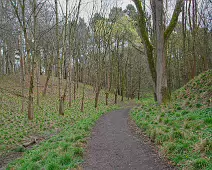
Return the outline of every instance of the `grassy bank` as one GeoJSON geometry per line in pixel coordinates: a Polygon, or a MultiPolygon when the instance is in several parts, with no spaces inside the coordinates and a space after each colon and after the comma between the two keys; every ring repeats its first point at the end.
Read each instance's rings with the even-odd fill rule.
{"type": "Polygon", "coordinates": [[[212,169],[212,116],[211,98],[212,94],[212,72],[211,70],[200,75],[183,87],[175,92],[171,102],[167,105],[159,106],[154,102],[153,98],[142,99],[140,107],[135,108],[131,113],[131,117],[136,123],[149,137],[158,147],[161,154],[169,158],[172,163],[181,169],[194,169],[198,170],[203,169],[208,170],[212,169]]]}

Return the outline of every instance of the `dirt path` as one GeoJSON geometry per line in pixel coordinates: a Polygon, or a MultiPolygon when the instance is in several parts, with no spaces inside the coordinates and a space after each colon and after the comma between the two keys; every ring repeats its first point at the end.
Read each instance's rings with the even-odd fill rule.
{"type": "Polygon", "coordinates": [[[174,169],[158,157],[157,153],[155,153],[151,147],[139,138],[134,135],[130,129],[128,122],[128,114],[130,109],[123,109],[125,110],[114,111],[103,116],[97,123],[93,130],[91,138],[89,141],[87,151],[85,158],[85,162],[83,166],[84,170],[116,170],[120,169],[129,170],[161,170],[174,169]]]}

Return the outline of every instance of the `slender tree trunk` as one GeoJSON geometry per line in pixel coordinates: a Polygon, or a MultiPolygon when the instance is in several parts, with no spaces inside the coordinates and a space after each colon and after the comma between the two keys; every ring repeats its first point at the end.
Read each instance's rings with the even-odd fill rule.
{"type": "MultiPolygon", "coordinates": [[[[36,53],[36,48],[34,48],[34,53],[31,58],[30,53],[30,51],[29,42],[26,30],[26,25],[23,27],[25,28],[24,31],[26,41],[27,49],[27,53],[28,57],[27,55],[29,62],[29,68],[28,66],[29,70],[30,80],[29,95],[28,110],[28,119],[31,120],[34,118],[33,103],[33,97],[34,81],[34,60],[36,53]],[[30,67],[31,64],[31,69],[30,67]]],[[[37,4],[36,0],[33,1],[34,15],[33,13],[34,17],[34,35],[36,35],[36,8],[37,8],[36,4],[37,4]]],[[[35,47],[36,45],[36,39],[35,41],[35,47]]],[[[23,4],[25,5],[24,1],[23,4]]],[[[35,37],[34,38],[35,40],[35,37]]]]}
{"type": "Polygon", "coordinates": [[[76,80],[77,82],[76,77],[76,65],[74,68],[74,100],[76,100],[76,80]]]}
{"type": "Polygon", "coordinates": [[[40,71],[39,67],[39,63],[37,63],[37,67],[36,71],[37,71],[36,75],[37,81],[37,104],[39,107],[40,103],[39,96],[39,92],[40,78],[40,74],[39,69],[40,71]]]}
{"type": "Polygon", "coordinates": [[[61,96],[59,106],[59,111],[60,115],[62,115],[63,117],[65,109],[64,108],[64,104],[66,96],[67,87],[67,83],[66,83],[63,95],[61,96]]]}
{"type": "Polygon", "coordinates": [[[51,74],[52,74],[52,68],[54,57],[52,52],[51,60],[47,68],[47,74],[46,81],[44,87],[43,94],[41,95],[45,96],[46,94],[47,89],[51,74]]]}
{"type": "MultiPolygon", "coordinates": [[[[34,77],[34,60],[35,54],[33,54],[31,58],[30,53],[30,48],[28,36],[26,24],[25,11],[25,0],[22,0],[21,8],[22,16],[22,21],[19,14],[18,6],[14,5],[15,4],[11,1],[10,1],[13,8],[14,8],[17,19],[18,17],[19,23],[23,31],[24,35],[24,37],[26,45],[27,60],[29,61],[29,65],[28,66],[29,70],[30,84],[29,89],[28,106],[28,119],[31,120],[32,120],[34,116],[33,109],[33,99],[34,77]]],[[[33,10],[34,22],[34,32],[36,32],[36,12],[36,0],[34,0],[33,2],[33,6],[34,12],[33,10]]],[[[26,64],[24,64],[25,66],[25,74],[27,70],[26,68],[26,64]]],[[[25,59],[24,60],[25,62],[25,59]]]]}
{"type": "MultiPolygon", "coordinates": [[[[124,71],[123,70],[121,71],[122,72],[122,75],[121,75],[121,101],[124,101],[124,71]]],[[[123,69],[123,68],[122,68],[123,69]]]]}
{"type": "Polygon", "coordinates": [[[61,63],[60,54],[60,50],[59,39],[60,41],[59,32],[59,24],[58,9],[58,2],[59,1],[55,0],[55,6],[56,22],[56,35],[57,41],[56,39],[57,43],[56,41],[57,55],[57,65],[58,81],[58,87],[59,103],[59,114],[62,115],[64,114],[64,109],[62,105],[63,105],[63,96],[61,96],[61,83],[62,85],[61,78],[61,63]]]}
{"type": "Polygon", "coordinates": [[[204,59],[204,69],[205,71],[208,70],[209,66],[209,51],[208,53],[209,49],[209,42],[208,44],[209,40],[208,42],[209,37],[208,39],[209,36],[207,30],[207,28],[204,28],[204,46],[205,48],[204,52],[205,50],[204,59]]]}
{"type": "Polygon", "coordinates": [[[0,45],[0,77],[2,74],[2,63],[3,65],[2,60],[2,47],[0,45]]]}
{"type": "Polygon", "coordinates": [[[85,83],[83,83],[83,90],[82,94],[81,107],[81,112],[84,112],[84,105],[85,91],[85,83]]]}
{"type": "Polygon", "coordinates": [[[107,70],[106,79],[107,84],[107,88],[105,94],[105,100],[107,106],[108,104],[108,100],[110,89],[110,75],[109,70],[107,70]]]}
{"type": "Polygon", "coordinates": [[[21,83],[22,87],[21,91],[22,95],[22,107],[21,111],[23,114],[24,110],[24,106],[25,96],[24,92],[25,86],[25,82],[24,67],[24,61],[23,61],[24,59],[22,49],[23,49],[22,46],[22,35],[21,37],[22,33],[19,37],[19,44],[20,58],[21,72],[21,83]]]}
{"type": "Polygon", "coordinates": [[[193,6],[192,13],[193,13],[192,16],[193,27],[192,30],[192,37],[193,41],[192,45],[193,59],[193,63],[192,74],[192,78],[194,78],[196,76],[197,68],[196,69],[197,65],[196,52],[196,48],[195,50],[196,46],[195,47],[196,43],[196,23],[197,25],[196,21],[197,19],[196,17],[197,13],[196,9],[197,10],[196,4],[196,0],[193,0],[192,3],[192,8],[193,6]]]}
{"type": "Polygon", "coordinates": [[[140,100],[140,96],[141,86],[141,70],[140,68],[139,78],[138,82],[139,81],[138,94],[138,100],[140,100]]]}
{"type": "Polygon", "coordinates": [[[72,89],[72,85],[71,72],[72,67],[71,66],[71,58],[69,62],[68,76],[68,82],[69,80],[68,86],[69,84],[68,89],[69,103],[69,107],[71,107],[72,103],[72,93],[71,95],[72,89]]]}
{"type": "MultiPolygon", "coordinates": [[[[66,49],[66,45],[67,31],[68,15],[68,0],[66,0],[66,9],[65,24],[63,37],[63,41],[62,56],[62,61],[60,61],[61,67],[61,72],[59,76],[59,77],[63,75],[64,75],[63,72],[64,69],[64,74],[66,71],[65,65],[67,64],[64,64],[64,68],[62,69],[62,63],[65,63],[66,49]]],[[[60,115],[64,115],[64,103],[66,95],[67,85],[68,87],[68,80],[65,76],[66,80],[66,85],[65,87],[63,96],[61,96],[60,101],[59,109],[59,113],[60,115]]]]}
{"type": "Polygon", "coordinates": [[[182,51],[183,53],[182,55],[184,63],[184,70],[183,79],[183,83],[186,84],[187,80],[187,67],[185,66],[186,62],[186,17],[187,19],[186,15],[187,7],[187,1],[186,3],[186,7],[184,3],[183,5],[182,14],[182,29],[183,43],[183,47],[182,51]]]}
{"type": "Polygon", "coordinates": [[[9,58],[8,45],[7,47],[7,52],[5,56],[6,56],[6,74],[9,74],[10,73],[9,62],[9,58]]]}
{"type": "Polygon", "coordinates": [[[2,62],[2,73],[4,76],[5,72],[5,47],[3,43],[3,49],[2,62]]]}
{"type": "Polygon", "coordinates": [[[108,102],[109,92],[106,92],[105,95],[106,105],[108,105],[108,102]]]}
{"type": "Polygon", "coordinates": [[[100,91],[100,87],[98,86],[96,90],[97,90],[95,96],[95,108],[99,107],[98,106],[99,97],[100,91]]]}
{"type": "Polygon", "coordinates": [[[116,88],[114,96],[115,96],[115,100],[114,104],[117,104],[118,92],[118,88],[116,88]]]}

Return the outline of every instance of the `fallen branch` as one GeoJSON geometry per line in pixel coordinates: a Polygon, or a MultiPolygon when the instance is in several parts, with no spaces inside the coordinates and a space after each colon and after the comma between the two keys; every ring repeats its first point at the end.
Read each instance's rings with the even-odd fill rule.
{"type": "Polygon", "coordinates": [[[32,145],[37,143],[37,139],[35,137],[33,140],[27,143],[23,144],[23,148],[24,146],[25,148],[32,145]]]}

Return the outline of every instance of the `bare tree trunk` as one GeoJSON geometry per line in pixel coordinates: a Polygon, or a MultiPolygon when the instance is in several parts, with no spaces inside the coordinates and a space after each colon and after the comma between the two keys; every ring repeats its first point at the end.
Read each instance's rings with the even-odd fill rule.
{"type": "Polygon", "coordinates": [[[71,107],[72,103],[72,93],[71,95],[72,91],[72,62],[71,64],[72,60],[73,51],[72,47],[73,45],[72,32],[72,25],[73,24],[69,23],[69,38],[68,36],[69,44],[69,58],[68,63],[69,61],[68,66],[68,97],[69,107],[71,107]]]}
{"type": "Polygon", "coordinates": [[[192,13],[193,13],[192,16],[192,20],[193,24],[192,33],[193,42],[192,44],[193,60],[193,64],[192,73],[192,77],[193,79],[196,75],[197,69],[196,67],[197,67],[196,51],[195,47],[196,43],[196,26],[197,22],[196,24],[197,20],[196,16],[197,14],[197,7],[196,0],[193,0],[192,3],[192,8],[193,6],[192,13]]]}
{"type": "Polygon", "coordinates": [[[160,104],[166,101],[168,97],[167,77],[166,68],[165,48],[164,43],[164,34],[163,9],[163,0],[157,0],[155,1],[156,9],[156,32],[157,44],[156,48],[157,52],[157,66],[156,64],[157,72],[157,87],[156,85],[157,99],[158,103],[160,104]]]}
{"type": "Polygon", "coordinates": [[[204,43],[205,49],[204,64],[204,69],[205,71],[208,70],[209,66],[209,51],[208,53],[209,49],[208,51],[209,47],[209,42],[208,44],[209,41],[208,40],[209,38],[208,37],[207,28],[204,28],[204,43]]]}
{"type": "Polygon", "coordinates": [[[109,92],[106,92],[105,95],[106,105],[108,105],[108,102],[109,92]]]}
{"type": "Polygon", "coordinates": [[[174,11],[170,22],[168,26],[164,32],[163,11],[163,0],[153,0],[151,4],[153,9],[152,8],[153,14],[153,25],[156,25],[157,41],[156,49],[157,49],[157,61],[157,75],[154,64],[153,49],[153,45],[149,38],[147,27],[146,19],[142,4],[140,0],[133,0],[135,4],[139,14],[138,19],[139,30],[139,34],[143,40],[146,51],[148,62],[149,67],[154,85],[154,90],[156,85],[160,87],[156,87],[157,99],[159,100],[158,103],[160,104],[166,100],[168,96],[167,83],[166,67],[165,52],[165,43],[168,39],[173,31],[177,23],[179,14],[180,14],[182,6],[184,2],[184,0],[177,0],[176,3],[174,11]]]}
{"type": "Polygon", "coordinates": [[[187,1],[186,3],[186,7],[184,3],[183,5],[182,14],[182,26],[183,42],[183,50],[182,48],[183,55],[182,53],[183,57],[182,55],[184,62],[184,70],[183,79],[183,83],[186,84],[187,80],[187,67],[185,67],[186,61],[186,24],[187,20],[186,22],[187,16],[186,17],[187,5],[187,1]]]}
{"type": "Polygon", "coordinates": [[[6,44],[4,42],[3,47],[3,53],[2,62],[3,64],[2,65],[3,75],[7,74],[6,73],[6,61],[5,63],[6,59],[6,46],[5,48],[6,44]]]}
{"type": "Polygon", "coordinates": [[[71,65],[71,60],[70,58],[69,64],[69,68],[68,71],[69,69],[68,74],[68,82],[69,80],[68,86],[69,84],[68,89],[69,103],[69,107],[71,107],[72,103],[72,95],[71,94],[72,90],[70,89],[72,89],[72,85],[71,74],[71,68],[72,70],[71,65]]]}
{"type": "Polygon", "coordinates": [[[0,77],[2,74],[2,64],[3,66],[2,59],[2,47],[0,45],[0,77]]]}
{"type": "Polygon", "coordinates": [[[107,72],[106,76],[107,88],[105,94],[105,100],[107,106],[108,104],[108,100],[110,89],[111,84],[110,86],[111,82],[110,81],[110,74],[108,69],[107,67],[107,71],[106,74],[107,72]]]}
{"type": "Polygon", "coordinates": [[[98,86],[96,90],[97,90],[95,96],[95,108],[99,107],[98,106],[99,97],[100,91],[100,87],[98,86]]]}
{"type": "Polygon", "coordinates": [[[83,90],[82,94],[81,107],[81,112],[84,112],[84,105],[85,91],[85,83],[83,83],[83,90]]]}
{"type": "Polygon", "coordinates": [[[37,64],[37,70],[36,68],[37,74],[36,72],[37,84],[37,105],[39,106],[40,101],[39,98],[39,91],[40,79],[40,75],[39,70],[40,72],[39,65],[39,61],[37,64]]]}
{"type": "Polygon", "coordinates": [[[65,109],[64,108],[64,104],[66,96],[67,86],[67,82],[64,90],[64,94],[61,96],[59,106],[59,114],[63,116],[64,114],[65,109]]]}
{"type": "MultiPolygon", "coordinates": [[[[59,77],[63,75],[64,75],[62,69],[62,64],[61,63],[63,63],[65,62],[66,50],[66,44],[67,34],[67,30],[68,14],[68,0],[66,0],[66,9],[65,24],[63,37],[63,41],[62,56],[62,61],[60,64],[61,64],[61,72],[59,76],[59,77]]],[[[66,85],[65,87],[63,96],[61,96],[60,101],[59,109],[59,113],[60,115],[64,115],[64,103],[66,95],[66,92],[68,84],[68,80],[66,77],[66,85]]],[[[63,70],[66,72],[66,69],[65,66],[63,70]]],[[[60,80],[61,82],[61,77],[60,80]]]]}
{"type": "MultiPolygon", "coordinates": [[[[29,95],[28,112],[28,119],[31,120],[34,118],[33,103],[33,97],[34,81],[34,60],[36,53],[36,48],[35,49],[34,47],[34,53],[31,58],[30,54],[29,41],[27,36],[26,27],[25,25],[24,27],[25,28],[24,30],[25,34],[24,32],[26,39],[25,37],[27,44],[26,42],[27,47],[27,51],[28,57],[27,55],[29,62],[29,68],[28,66],[29,70],[30,80],[29,95]],[[31,70],[30,67],[30,63],[31,65],[31,70]]],[[[34,0],[33,2],[34,14],[33,12],[34,18],[34,37],[36,34],[36,12],[37,4],[36,0],[34,0]]],[[[34,43],[35,45],[35,47],[36,47],[36,39],[34,43]]],[[[23,5],[25,5],[25,4],[23,1],[23,5]]],[[[25,1],[26,0],[22,0],[24,1],[25,1]]],[[[23,13],[25,13],[24,11],[23,13]]],[[[25,20],[24,18],[23,20],[25,20]]],[[[35,40],[35,37],[34,38],[35,40]]]]}
{"type": "Polygon", "coordinates": [[[124,44],[125,42],[123,38],[122,43],[121,49],[122,47],[121,52],[121,71],[120,69],[121,77],[120,75],[121,83],[121,101],[124,101],[124,68],[123,64],[124,54],[124,44]]]}
{"type": "Polygon", "coordinates": [[[76,65],[74,68],[74,100],[76,100],[76,80],[77,82],[76,77],[76,65]]]}
{"type": "Polygon", "coordinates": [[[115,98],[114,104],[117,104],[118,91],[117,87],[114,94],[115,98]]]}
{"type": "MultiPolygon", "coordinates": [[[[79,88],[79,64],[78,61],[76,62],[76,88],[78,89],[79,88]]],[[[79,49],[78,49],[79,50],[79,49]]],[[[77,60],[78,60],[78,59],[77,60]]]]}
{"type": "Polygon", "coordinates": [[[121,73],[122,71],[121,78],[121,101],[124,101],[124,72],[122,67],[121,73]]]}
{"type": "MultiPolygon", "coordinates": [[[[22,16],[22,21],[19,14],[19,11],[18,6],[13,3],[14,2],[10,0],[10,2],[15,11],[16,16],[23,31],[24,35],[25,42],[26,44],[27,59],[29,62],[29,66],[28,66],[30,73],[29,71],[30,81],[29,91],[28,104],[28,119],[31,120],[32,120],[34,116],[33,109],[33,97],[34,79],[34,60],[35,54],[33,54],[31,58],[30,53],[30,48],[29,41],[28,37],[26,24],[25,11],[25,0],[22,0],[21,8],[22,16]]],[[[33,1],[34,15],[34,32],[36,32],[36,0],[33,1]]],[[[27,70],[26,68],[25,72],[25,74],[27,70]]],[[[24,60],[25,62],[25,59],[24,60]]],[[[25,65],[26,67],[26,64],[25,65]]]]}
{"type": "Polygon", "coordinates": [[[60,41],[59,34],[59,25],[58,10],[58,2],[59,1],[55,0],[55,6],[56,22],[56,34],[57,40],[56,44],[57,52],[57,65],[58,81],[58,93],[59,97],[58,95],[59,99],[59,114],[62,115],[64,114],[64,110],[63,110],[64,108],[62,107],[63,101],[62,102],[63,98],[61,95],[61,83],[62,85],[61,78],[61,63],[60,54],[60,50],[59,39],[60,41]]]}
{"type": "Polygon", "coordinates": [[[46,94],[47,89],[51,74],[52,74],[52,68],[54,57],[52,52],[51,60],[47,68],[47,76],[43,91],[43,94],[41,95],[45,96],[46,94]]]}
{"type": "Polygon", "coordinates": [[[139,81],[138,94],[138,100],[140,100],[140,96],[141,86],[141,70],[140,68],[139,78],[138,82],[139,81]]]}
{"type": "Polygon", "coordinates": [[[24,92],[25,86],[25,82],[24,67],[24,61],[23,61],[24,59],[22,49],[23,49],[22,46],[22,37],[20,34],[19,39],[19,46],[20,58],[21,72],[21,79],[22,91],[21,89],[22,97],[22,107],[21,111],[23,114],[24,110],[24,106],[25,96],[24,92]]]}
{"type": "Polygon", "coordinates": [[[3,43],[3,49],[2,62],[2,73],[4,76],[5,72],[5,47],[3,43]]]}

